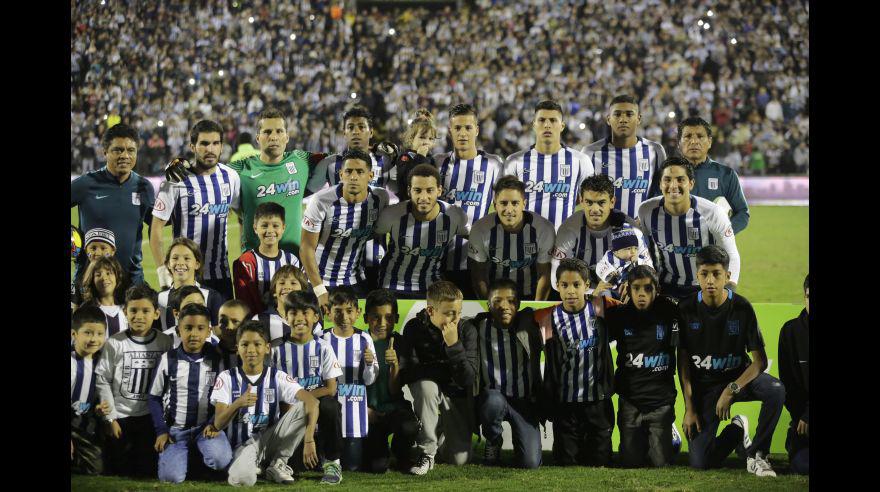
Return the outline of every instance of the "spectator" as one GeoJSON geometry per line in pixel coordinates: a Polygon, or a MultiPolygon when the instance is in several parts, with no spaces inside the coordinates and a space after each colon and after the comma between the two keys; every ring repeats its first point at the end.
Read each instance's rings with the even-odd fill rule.
{"type": "Polygon", "coordinates": [[[236,142],[236,152],[230,156],[228,162],[233,162],[250,157],[260,155],[260,150],[255,149],[253,145],[254,142],[252,134],[248,132],[243,132],[238,135],[236,142]]]}

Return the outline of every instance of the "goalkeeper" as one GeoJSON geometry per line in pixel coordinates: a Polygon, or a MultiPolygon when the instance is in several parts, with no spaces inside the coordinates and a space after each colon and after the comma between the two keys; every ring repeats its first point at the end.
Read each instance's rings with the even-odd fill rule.
{"type": "MultiPolygon", "coordinates": [[[[711,200],[727,211],[735,235],[747,228],[750,216],[748,206],[737,173],[731,168],[709,158],[708,153],[712,145],[712,131],[709,123],[698,117],[688,117],[678,124],[679,149],[683,157],[693,164],[695,171],[694,186],[690,194],[711,200]]],[[[649,193],[649,197],[660,196],[658,183],[654,182],[649,193]]]]}

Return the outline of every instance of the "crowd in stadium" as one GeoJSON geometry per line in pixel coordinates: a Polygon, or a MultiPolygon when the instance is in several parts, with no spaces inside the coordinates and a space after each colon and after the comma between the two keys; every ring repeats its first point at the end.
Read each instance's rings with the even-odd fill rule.
{"type": "Polygon", "coordinates": [[[313,152],[332,152],[343,148],[338,118],[350,103],[361,103],[374,114],[379,139],[397,142],[417,108],[424,107],[441,116],[435,152],[444,148],[446,122],[442,110],[455,101],[471,101],[479,111],[481,147],[502,156],[524,147],[530,138],[531,107],[541,99],[553,98],[563,105],[567,127],[564,142],[579,148],[609,135],[603,118],[606,102],[619,93],[633,94],[641,103],[645,136],[674,149],[676,124],[686,116],[699,115],[713,124],[715,158],[744,175],[807,173],[809,141],[808,90],[808,7],[806,2],[765,1],[672,2],[649,0],[612,4],[599,1],[464,1],[464,7],[381,9],[332,9],[327,1],[265,2],[80,2],[71,5],[71,156],[73,173],[99,168],[101,133],[124,115],[145,143],[141,156],[144,174],[157,175],[166,161],[186,150],[188,128],[204,117],[223,124],[227,143],[250,129],[250,121],[265,107],[277,107],[290,116],[291,142],[313,152]]]}

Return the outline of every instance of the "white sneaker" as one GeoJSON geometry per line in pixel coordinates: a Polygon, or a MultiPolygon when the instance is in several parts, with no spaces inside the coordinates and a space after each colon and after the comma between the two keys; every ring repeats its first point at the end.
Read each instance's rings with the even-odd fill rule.
{"type": "Polygon", "coordinates": [[[752,457],[747,458],[747,471],[754,474],[759,477],[776,477],[776,474],[769,462],[763,454],[764,453],[758,451],[753,459],[752,457]]]}
{"type": "Polygon", "coordinates": [[[429,470],[433,469],[434,465],[434,456],[425,455],[423,454],[416,463],[415,465],[410,468],[409,473],[416,475],[426,475],[429,470]]]}
{"type": "Polygon", "coordinates": [[[266,479],[278,483],[287,484],[291,484],[295,483],[295,478],[292,476],[293,470],[287,465],[285,460],[281,459],[276,459],[265,471],[266,479]]]}
{"type": "Polygon", "coordinates": [[[746,458],[746,450],[753,444],[749,436],[749,423],[747,417],[744,415],[736,415],[731,420],[731,424],[739,426],[743,429],[743,438],[742,442],[736,446],[735,451],[738,456],[742,458],[746,458]]]}

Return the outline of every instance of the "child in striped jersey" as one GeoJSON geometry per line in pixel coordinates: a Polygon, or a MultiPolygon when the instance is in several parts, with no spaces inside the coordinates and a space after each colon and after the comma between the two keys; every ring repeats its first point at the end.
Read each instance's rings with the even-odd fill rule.
{"type": "Polygon", "coordinates": [[[161,291],[158,295],[158,299],[161,316],[161,331],[172,327],[175,322],[173,313],[169,306],[169,297],[171,292],[184,286],[197,286],[202,292],[211,315],[211,325],[216,324],[218,311],[225,299],[215,290],[209,287],[200,285],[196,280],[201,277],[203,265],[203,256],[197,244],[188,238],[178,237],[173,240],[166,253],[165,264],[171,272],[172,278],[172,286],[168,289],[161,291]]]}
{"type": "Polygon", "coordinates": [[[310,469],[318,464],[314,435],[318,414],[319,402],[299,385],[293,377],[274,368],[265,366],[264,361],[271,351],[267,335],[260,323],[252,320],[242,323],[238,330],[237,342],[242,365],[222,372],[217,379],[209,401],[215,406],[214,428],[220,430],[230,427],[226,431],[234,451],[234,457],[228,471],[228,484],[235,486],[251,486],[255,484],[259,470],[265,466],[266,478],[278,483],[293,484],[292,469],[286,464],[304,438],[303,463],[310,469]]]}
{"type": "Polygon", "coordinates": [[[155,436],[147,404],[150,386],[155,370],[162,355],[171,348],[172,338],[152,328],[154,321],[159,317],[157,293],[145,284],[132,286],[126,293],[125,311],[129,329],[109,337],[103,350],[103,354],[96,370],[96,384],[102,403],[107,402],[110,411],[106,417],[108,438],[106,442],[106,471],[110,474],[145,477],[155,477],[157,472],[157,457],[153,447],[155,436]]]}
{"type": "MultiPolygon", "coordinates": [[[[279,346],[290,333],[290,327],[281,313],[285,312],[284,302],[287,295],[295,291],[309,291],[310,285],[304,273],[298,268],[292,265],[285,265],[280,268],[272,278],[269,292],[265,297],[266,305],[271,306],[261,313],[255,315],[250,319],[258,321],[264,326],[272,346],[279,346]]],[[[323,332],[320,322],[314,329],[313,333],[317,339],[323,332]]]]}
{"type": "Polygon", "coordinates": [[[270,291],[270,282],[277,271],[286,264],[301,268],[300,260],[293,253],[280,248],[280,241],[286,229],[285,210],[279,203],[265,202],[256,207],[254,219],[254,230],[259,241],[259,247],[244,252],[233,264],[233,273],[235,297],[246,303],[251,313],[262,313],[275,302],[266,303],[265,298],[270,291]]]}
{"type": "Polygon", "coordinates": [[[560,261],[556,275],[562,301],[559,305],[539,310],[535,316],[544,331],[546,360],[544,376],[545,392],[557,405],[551,417],[554,432],[553,455],[555,463],[562,466],[575,465],[608,466],[611,459],[611,437],[614,425],[613,407],[611,402],[613,369],[604,314],[606,307],[620,303],[605,297],[587,297],[590,280],[589,267],[581,260],[569,258],[560,261]]]}
{"type": "Polygon", "coordinates": [[[248,306],[240,300],[236,299],[232,299],[225,302],[221,307],[219,313],[220,322],[213,329],[213,334],[218,340],[216,347],[220,353],[226,368],[233,368],[240,365],[240,360],[237,352],[236,335],[237,330],[244,320],[248,319],[249,315],[248,306]]]}
{"type": "Polygon", "coordinates": [[[627,280],[627,274],[634,266],[641,265],[653,266],[648,248],[642,233],[638,229],[628,226],[613,229],[612,235],[611,248],[596,265],[596,274],[602,282],[597,288],[596,294],[607,292],[616,299],[621,299],[625,294],[625,284],[627,280]]]}
{"type": "Polygon", "coordinates": [[[284,305],[286,319],[291,329],[289,334],[281,345],[272,349],[272,366],[296,378],[300,385],[319,401],[319,441],[318,448],[322,456],[324,475],[321,483],[336,484],[342,480],[340,461],[341,434],[340,415],[340,405],[336,397],[337,387],[337,377],[343,374],[332,349],[322,341],[314,338],[312,332],[321,316],[321,310],[314,294],[302,291],[295,291],[286,295],[284,305]]]}
{"type": "MultiPolygon", "coordinates": [[[[199,287],[193,286],[185,286],[170,293],[169,298],[169,308],[173,314],[174,324],[175,325],[162,332],[173,338],[173,348],[179,347],[181,343],[181,339],[178,333],[178,328],[179,314],[184,307],[190,304],[198,304],[204,306],[206,305],[203,293],[199,287]]],[[[210,332],[207,339],[212,344],[216,344],[218,339],[210,332]]]]}
{"type": "Polygon", "coordinates": [[[232,460],[232,451],[225,433],[220,432],[212,425],[214,407],[208,403],[216,377],[223,368],[220,355],[213,345],[205,343],[211,331],[208,308],[196,302],[181,308],[177,332],[183,343],[163,354],[151,386],[148,404],[156,434],[154,448],[159,454],[158,477],[161,482],[181,483],[186,479],[189,447],[193,444],[198,448],[206,466],[214,470],[224,470],[232,460]]]}
{"type": "Polygon", "coordinates": [[[333,351],[342,370],[342,374],[339,378],[338,399],[341,408],[342,442],[341,458],[343,469],[347,471],[359,471],[362,459],[362,441],[368,436],[367,399],[366,386],[373,384],[379,367],[375,355],[375,350],[372,340],[368,334],[354,327],[355,322],[361,313],[356,295],[351,287],[338,287],[332,291],[329,298],[331,317],[335,326],[324,331],[323,342],[333,351]]]}
{"type": "Polygon", "coordinates": [[[90,303],[100,308],[106,318],[106,337],[111,336],[127,328],[122,302],[124,295],[125,272],[115,257],[99,257],[90,263],[85,272],[82,283],[82,294],[83,304],[90,303]]]}
{"type": "Polygon", "coordinates": [[[102,452],[97,431],[98,418],[109,412],[109,406],[105,403],[98,405],[95,389],[95,369],[100,356],[100,351],[105,342],[106,322],[104,313],[97,307],[92,305],[85,305],[76,310],[72,316],[72,329],[73,347],[71,357],[71,472],[98,475],[103,471],[102,452]]]}

